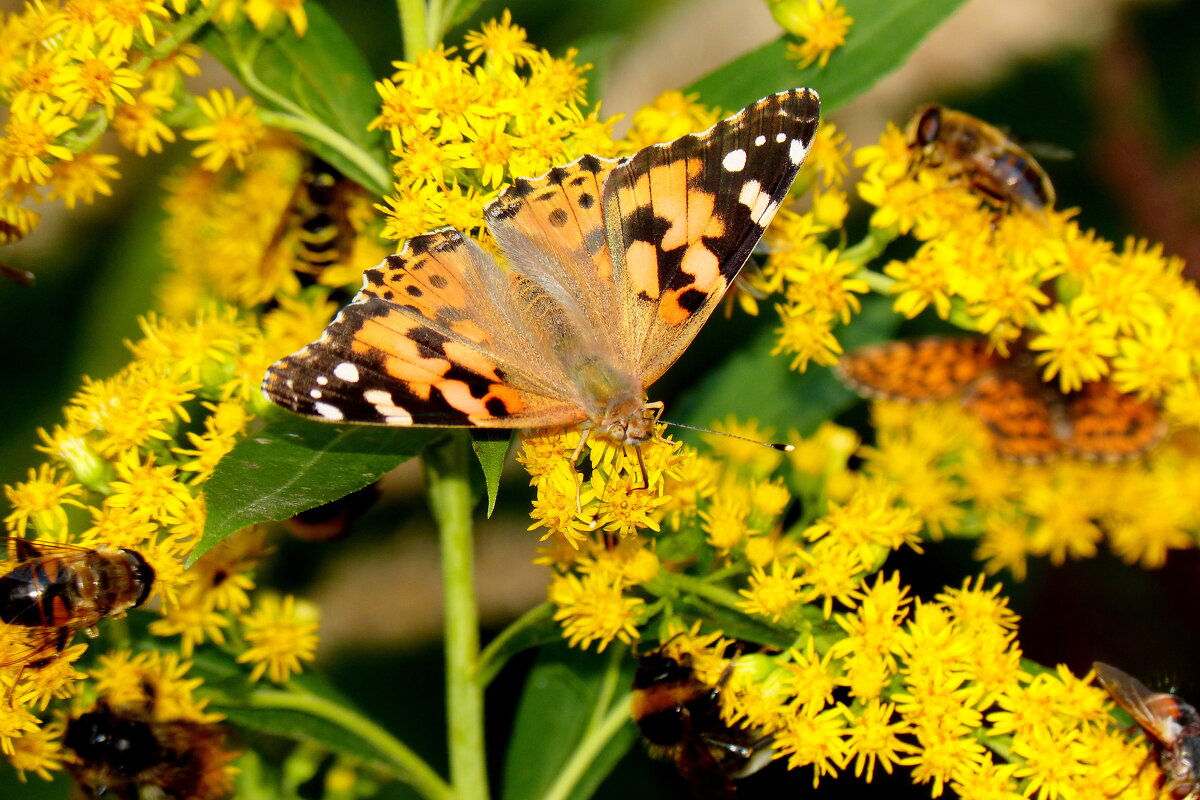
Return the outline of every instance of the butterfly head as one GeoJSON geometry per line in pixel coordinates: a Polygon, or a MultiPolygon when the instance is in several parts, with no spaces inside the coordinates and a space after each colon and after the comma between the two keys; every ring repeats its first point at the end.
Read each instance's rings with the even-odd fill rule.
{"type": "Polygon", "coordinates": [[[638,445],[657,437],[657,422],[662,409],[662,402],[648,403],[642,400],[632,398],[610,408],[597,426],[598,431],[614,443],[624,445],[638,445]]]}

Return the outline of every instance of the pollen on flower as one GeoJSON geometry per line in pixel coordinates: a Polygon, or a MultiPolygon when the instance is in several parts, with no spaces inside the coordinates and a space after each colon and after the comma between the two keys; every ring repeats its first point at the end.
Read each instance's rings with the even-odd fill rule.
{"type": "Polygon", "coordinates": [[[788,56],[797,60],[801,69],[817,61],[822,68],[826,66],[832,52],[845,43],[846,35],[854,21],[836,0],[772,0],[771,10],[777,22],[790,33],[803,40],[799,43],[788,43],[788,56]]]}

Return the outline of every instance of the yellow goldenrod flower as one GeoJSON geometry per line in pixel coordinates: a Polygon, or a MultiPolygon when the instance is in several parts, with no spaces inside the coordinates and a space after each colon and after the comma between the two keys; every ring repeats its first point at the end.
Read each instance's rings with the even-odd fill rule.
{"type": "Polygon", "coordinates": [[[247,96],[237,100],[230,89],[211,90],[207,97],[197,97],[196,101],[203,114],[210,120],[210,124],[186,130],[183,135],[186,139],[205,142],[192,151],[193,155],[201,159],[201,167],[214,172],[227,160],[232,160],[237,169],[243,169],[247,155],[265,135],[265,128],[257,117],[253,100],[247,96]]]}
{"type": "Polygon", "coordinates": [[[877,762],[889,775],[903,755],[915,752],[918,748],[898,737],[911,734],[911,728],[904,720],[894,719],[895,705],[872,698],[863,708],[856,710],[845,709],[849,726],[846,737],[848,751],[854,756],[854,773],[856,777],[864,776],[869,784],[872,780],[877,762]]]}
{"type": "Polygon", "coordinates": [[[520,66],[530,61],[538,52],[537,48],[528,42],[524,28],[512,24],[511,12],[505,8],[500,20],[483,21],[478,32],[468,32],[464,38],[464,46],[467,50],[469,60],[473,62],[485,61],[485,68],[495,70],[520,66]]]}
{"type": "Polygon", "coordinates": [[[1097,381],[1111,371],[1107,359],[1117,354],[1117,347],[1112,326],[1099,319],[1097,310],[1082,298],[1078,298],[1068,306],[1057,305],[1039,315],[1038,324],[1042,333],[1030,340],[1030,349],[1040,351],[1036,363],[1045,366],[1044,375],[1047,381],[1057,377],[1063,391],[1076,391],[1086,382],[1097,381]]]}
{"type": "Polygon", "coordinates": [[[570,574],[554,577],[548,590],[549,600],[557,606],[553,617],[563,625],[563,634],[570,645],[588,649],[593,642],[598,642],[598,652],[602,652],[615,638],[629,645],[638,635],[636,624],[639,612],[644,603],[641,598],[624,596],[623,581],[613,570],[595,569],[581,576],[570,574]]]}
{"type": "Polygon", "coordinates": [[[96,15],[95,32],[97,39],[124,52],[132,47],[136,35],[140,34],[147,44],[153,46],[156,40],[154,22],[169,19],[170,13],[160,0],[116,0],[107,4],[105,13],[96,15]]]}
{"type": "Polygon", "coordinates": [[[739,608],[749,614],[757,614],[778,622],[785,612],[801,601],[803,596],[803,582],[796,578],[796,563],[786,564],[775,561],[771,563],[769,572],[761,567],[755,567],[751,574],[748,587],[738,592],[748,599],[739,603],[739,608]]]}
{"type": "Polygon", "coordinates": [[[112,124],[122,145],[142,157],[151,152],[162,152],[163,142],[174,142],[176,138],[175,132],[161,120],[161,116],[175,108],[176,102],[169,93],[156,89],[149,89],[138,94],[132,102],[124,104],[117,109],[112,124]]]}
{"type": "Polygon", "coordinates": [[[144,79],[142,74],[126,66],[128,53],[109,42],[96,51],[88,47],[81,47],[69,53],[70,62],[58,71],[53,79],[55,95],[63,102],[62,113],[80,120],[94,104],[103,108],[107,117],[112,119],[117,103],[124,104],[134,102],[133,92],[141,86],[144,79]]]}
{"type": "Polygon", "coordinates": [[[247,17],[258,31],[264,30],[277,14],[285,15],[292,26],[297,37],[303,37],[307,29],[307,17],[304,7],[304,0],[246,0],[244,8],[247,17]]]}
{"type": "Polygon", "coordinates": [[[54,778],[50,772],[62,769],[62,741],[63,726],[61,722],[54,722],[29,731],[13,743],[13,751],[9,757],[9,762],[17,771],[19,780],[25,782],[27,772],[32,772],[44,781],[50,781],[54,778]]]}
{"type": "Polygon", "coordinates": [[[831,53],[845,43],[846,34],[854,21],[836,0],[771,0],[771,10],[777,22],[788,32],[802,39],[801,43],[789,43],[788,56],[797,60],[801,69],[817,61],[822,68],[827,65],[831,53]]]}
{"type": "Polygon", "coordinates": [[[47,196],[48,200],[62,199],[65,206],[69,209],[74,209],[78,201],[90,206],[95,200],[95,195],[112,196],[112,189],[108,181],[120,177],[114,166],[117,162],[116,156],[92,152],[83,152],[68,161],[59,161],[52,165],[53,178],[51,184],[51,189],[47,196]]]}
{"type": "Polygon", "coordinates": [[[817,787],[822,776],[836,777],[838,771],[847,765],[849,758],[846,741],[843,737],[846,729],[844,713],[839,706],[821,711],[818,706],[812,704],[788,719],[784,728],[774,732],[774,747],[779,757],[787,756],[788,769],[795,769],[812,764],[813,768],[813,787],[817,787]]]}
{"type": "Polygon", "coordinates": [[[82,508],[82,486],[77,483],[69,483],[70,477],[59,473],[48,464],[43,464],[35,470],[29,469],[27,481],[4,487],[5,496],[13,509],[5,518],[5,525],[14,536],[25,537],[31,524],[34,531],[48,538],[62,539],[66,533],[68,522],[66,507],[71,506],[82,508]]]}
{"type": "Polygon", "coordinates": [[[254,611],[239,617],[244,638],[250,646],[236,658],[239,663],[253,663],[250,680],[257,681],[265,674],[275,683],[284,684],[292,674],[301,671],[301,661],[314,661],[318,638],[318,612],[315,606],[304,601],[298,602],[290,594],[281,600],[273,595],[266,595],[260,599],[254,611]]]}
{"type": "Polygon", "coordinates": [[[39,110],[27,112],[12,106],[4,131],[4,138],[0,142],[0,153],[7,164],[7,178],[11,183],[24,182],[38,184],[47,184],[53,174],[48,162],[53,159],[68,161],[75,156],[68,147],[53,142],[57,138],[75,127],[76,123],[68,117],[61,114],[61,104],[49,103],[39,110]]]}

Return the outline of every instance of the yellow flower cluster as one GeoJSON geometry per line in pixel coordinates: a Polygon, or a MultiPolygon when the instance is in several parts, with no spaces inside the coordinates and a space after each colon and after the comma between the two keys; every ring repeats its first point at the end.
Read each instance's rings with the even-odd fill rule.
{"type": "Polygon", "coordinates": [[[289,137],[274,135],[266,136],[238,168],[212,172],[196,166],[172,177],[166,207],[169,214],[163,238],[173,266],[160,288],[163,311],[174,316],[188,316],[211,295],[245,308],[272,301],[289,307],[289,318],[308,317],[318,324],[326,323],[336,311],[327,291],[301,292],[303,275],[312,274],[316,283],[329,288],[359,285],[364,264],[376,264],[387,254],[376,237],[370,198],[359,186],[344,180],[338,184],[336,258],[317,269],[305,262],[303,238],[311,158],[304,155],[289,137]]]}
{"type": "Polygon", "coordinates": [[[1102,465],[1066,458],[1039,465],[1020,465],[998,457],[982,424],[953,401],[933,404],[875,404],[876,445],[862,450],[865,470],[896,488],[902,502],[920,516],[930,533],[979,537],[977,557],[985,561],[989,573],[1008,568],[1017,579],[1024,577],[1028,557],[1049,557],[1053,563],[1094,556],[1102,540],[1123,560],[1151,569],[1164,565],[1168,549],[1194,547],[1200,524],[1200,458],[1200,441],[1194,431],[1179,430],[1137,462],[1102,465]]]}
{"type": "MultiPolygon", "coordinates": [[[[291,339],[269,340],[257,326],[227,306],[209,305],[187,322],[149,316],[142,321],[143,338],[129,344],[134,359],[109,379],[86,381],[65,408],[63,422],[41,435],[48,462],[31,471],[27,480],[4,488],[11,510],[4,520],[9,535],[107,550],[126,548],[139,553],[154,570],[152,605],[161,618],[150,624],[151,634],[180,637],[185,658],[202,642],[226,643],[226,631],[237,630],[238,656],[253,665],[254,679],[265,671],[278,682],[314,655],[315,617],[289,600],[249,611],[253,571],[263,551],[262,536],[248,532],[211,550],[189,571],[182,567],[204,530],[205,509],[200,487],[252,418],[248,408],[266,364],[296,345],[291,339]]],[[[37,670],[18,657],[0,671],[0,680],[12,701],[0,709],[0,743],[17,768],[42,773],[57,764],[61,727],[45,728],[33,709],[44,709],[49,702],[80,697],[89,691],[75,665],[86,648],[81,642],[37,670]]],[[[131,704],[128,692],[141,690],[129,663],[93,674],[94,689],[114,707],[131,704]]],[[[15,625],[0,629],[0,649],[11,656],[29,652],[30,642],[46,642],[15,625]]],[[[172,692],[160,687],[155,697],[163,719],[190,719],[200,711],[172,707],[172,692]]],[[[175,663],[163,673],[183,681],[188,666],[175,663]]],[[[320,331],[319,323],[295,336],[306,341],[320,331]]],[[[158,659],[158,655],[142,654],[132,660],[158,659]]],[[[38,655],[55,655],[52,645],[38,655]]],[[[198,682],[182,685],[190,693],[198,682]]]]}
{"type": "Polygon", "coordinates": [[[558,59],[528,43],[523,28],[513,25],[508,11],[498,20],[467,36],[465,58],[452,48],[439,47],[422,53],[413,63],[395,62],[396,73],[376,84],[383,105],[371,128],[387,131],[392,146],[394,191],[380,208],[388,215],[385,238],[402,240],[448,224],[477,238],[484,237],[482,207],[516,176],[534,176],[586,154],[609,156],[615,151],[610,129],[616,118],[601,121],[598,107],[587,111],[583,104],[584,68],[574,63],[574,50],[558,59]]]}
{"type": "MultiPolygon", "coordinates": [[[[653,469],[646,501],[657,509],[629,529],[602,525],[608,500],[597,496],[595,476],[579,493],[564,462],[579,442],[574,434],[526,438],[520,459],[538,487],[541,514],[553,504],[560,519],[572,519],[539,560],[554,570],[549,595],[570,644],[603,648],[615,638],[627,643],[654,629],[668,656],[690,659],[698,681],[714,686],[734,663],[720,694],[724,719],[770,736],[776,756],[793,769],[812,766],[814,782],[849,771],[870,781],[876,772],[907,768],[915,783],[928,783],[935,798],[949,789],[964,797],[1060,797],[1111,796],[1131,783],[1145,758],[1145,748],[1109,720],[1105,693],[1063,670],[1037,672],[1022,662],[1016,631],[1018,620],[996,587],[970,580],[927,601],[914,600],[898,575],[879,571],[888,553],[904,545],[916,546],[923,520],[901,501],[888,481],[848,469],[854,436],[829,424],[809,438],[792,437],[797,447],[790,455],[716,436],[708,453],[662,441],[646,445],[648,463],[670,452],[676,463],[668,470],[653,469]],[[689,620],[712,607],[752,616],[795,644],[781,652],[740,653],[732,640],[689,620]],[[800,518],[782,525],[794,497],[800,499],[800,518]]],[[[608,446],[596,444],[591,461],[593,470],[638,474],[636,462],[608,446]],[[607,447],[613,459],[598,461],[594,453],[607,447]]],[[[770,432],[727,419],[724,430],[740,435],[770,436],[770,432]]],[[[1152,797],[1153,781],[1143,778],[1131,796],[1152,797]]]]}
{"type": "Polygon", "coordinates": [[[59,199],[69,208],[112,193],[110,182],[118,177],[116,155],[95,152],[103,133],[111,128],[121,146],[141,156],[176,140],[175,126],[185,122],[180,112],[194,103],[198,106],[183,137],[200,142],[194,153],[208,169],[216,169],[228,159],[239,165],[265,132],[248,97],[237,101],[228,89],[211,91],[205,96],[189,98],[183,80],[198,74],[200,49],[186,40],[209,18],[230,22],[244,14],[260,30],[284,14],[301,35],[307,23],[301,0],[166,0],[71,2],[28,2],[23,10],[0,19],[0,100],[9,112],[0,139],[0,245],[19,240],[34,230],[40,215],[28,206],[59,199]]]}

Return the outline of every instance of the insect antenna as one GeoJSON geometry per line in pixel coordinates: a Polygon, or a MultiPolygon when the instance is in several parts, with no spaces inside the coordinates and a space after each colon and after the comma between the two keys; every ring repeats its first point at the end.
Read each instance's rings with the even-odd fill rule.
{"type": "Polygon", "coordinates": [[[671,421],[663,420],[663,424],[679,428],[726,437],[766,447],[783,452],[791,452],[795,450],[795,446],[791,444],[783,443],[766,442],[751,438],[729,433],[671,421]]]}

